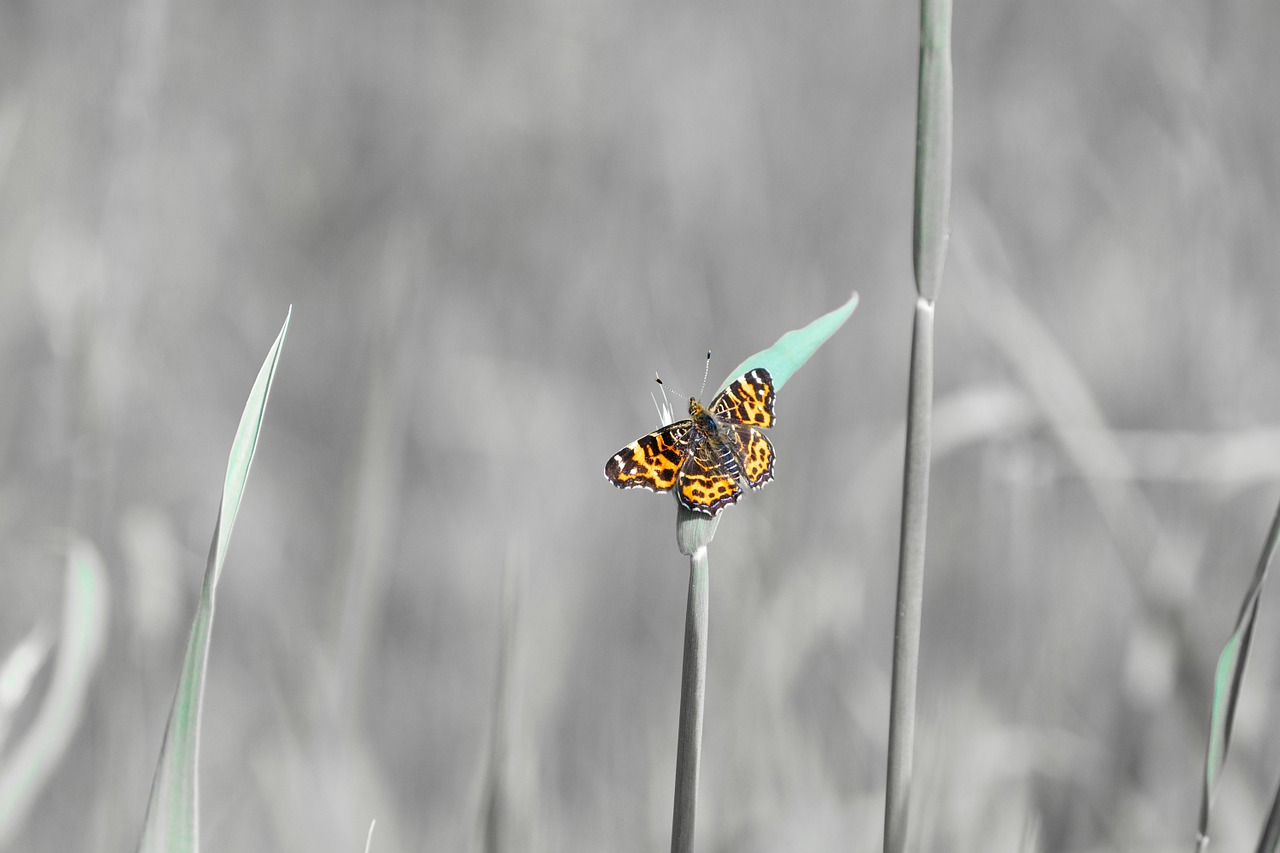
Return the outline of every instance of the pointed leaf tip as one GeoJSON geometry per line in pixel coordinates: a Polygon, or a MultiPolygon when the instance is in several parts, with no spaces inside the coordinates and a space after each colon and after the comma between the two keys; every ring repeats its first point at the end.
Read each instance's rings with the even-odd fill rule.
{"type": "Polygon", "coordinates": [[[787,332],[770,347],[746,359],[733,370],[716,391],[722,391],[735,379],[752,369],[761,368],[768,370],[774,382],[775,389],[781,389],[786,382],[849,317],[858,305],[859,296],[856,290],[843,305],[823,315],[802,328],[787,332]]]}

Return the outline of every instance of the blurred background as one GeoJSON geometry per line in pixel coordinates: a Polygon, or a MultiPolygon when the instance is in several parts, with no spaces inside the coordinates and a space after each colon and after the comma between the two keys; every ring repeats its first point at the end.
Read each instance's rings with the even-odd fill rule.
{"type": "MultiPolygon", "coordinates": [[[[70,536],[83,537],[101,553],[109,599],[106,640],[47,781],[11,822],[10,851],[121,851],[135,846],[204,568],[231,438],[258,367],[291,304],[292,323],[220,590],[204,712],[200,828],[206,850],[360,850],[375,818],[374,850],[652,851],[669,845],[687,564],[675,549],[672,499],[611,488],[601,470],[617,448],[656,426],[654,371],[685,395],[695,393],[710,348],[712,388],[742,359],[860,292],[861,307],[779,396],[776,482],[726,512],[711,552],[711,637],[698,833],[704,851],[875,851],[880,842],[912,283],[910,252],[918,21],[914,2],[287,1],[14,2],[0,4],[0,650],[34,649],[33,678],[6,709],[3,765],[49,711],[70,536]]],[[[1280,493],[1280,108],[1280,4],[1137,0],[991,1],[956,5],[954,233],[937,316],[937,402],[917,755],[918,846],[924,850],[1166,851],[1192,848],[1214,661],[1230,631],[1280,493]]],[[[1280,774],[1276,593],[1268,590],[1215,821],[1215,849],[1240,850],[1255,840],[1280,774]]]]}

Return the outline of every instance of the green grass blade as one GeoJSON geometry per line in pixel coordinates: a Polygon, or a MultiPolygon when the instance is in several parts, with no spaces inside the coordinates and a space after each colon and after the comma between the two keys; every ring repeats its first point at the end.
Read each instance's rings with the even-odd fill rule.
{"type": "Polygon", "coordinates": [[[763,367],[769,371],[777,391],[849,317],[857,306],[859,298],[855,291],[846,303],[799,329],[788,332],[769,348],[746,359],[733,370],[716,391],[722,391],[731,382],[751,369],[763,367]]]}
{"type": "Polygon", "coordinates": [[[291,309],[259,372],[248,399],[232,444],[220,507],[207,563],[203,586],[159,758],[138,848],[141,853],[185,853],[198,850],[198,764],[200,721],[209,644],[214,612],[216,587],[260,433],[262,421],[291,314],[291,309]]]}
{"type": "Polygon", "coordinates": [[[56,662],[46,697],[35,719],[0,768],[0,848],[4,848],[19,830],[62,759],[83,716],[89,683],[96,669],[106,642],[109,609],[107,575],[97,552],[88,542],[76,539],[69,547],[63,610],[56,662]]]}
{"type": "Polygon", "coordinates": [[[271,386],[275,373],[281,348],[287,332],[292,310],[290,306],[283,325],[259,371],[242,414],[229,456],[222,501],[214,542],[216,552],[214,585],[218,580],[257,444],[271,386]]]}
{"type": "Polygon", "coordinates": [[[1275,853],[1280,845],[1280,785],[1278,785],[1273,804],[1262,832],[1257,849],[1257,853],[1275,853]]]}
{"type": "Polygon", "coordinates": [[[1202,850],[1207,846],[1209,817],[1219,777],[1227,756],[1238,698],[1246,665],[1263,584],[1280,539],[1280,504],[1278,506],[1252,581],[1244,599],[1236,625],[1219,658],[1215,672],[1213,700],[1203,782],[1202,798],[1198,829],[1197,849],[1202,850]]]}

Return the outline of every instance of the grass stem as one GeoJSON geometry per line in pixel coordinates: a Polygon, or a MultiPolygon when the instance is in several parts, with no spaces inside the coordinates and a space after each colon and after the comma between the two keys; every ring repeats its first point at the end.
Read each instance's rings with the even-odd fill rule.
{"type": "Polygon", "coordinates": [[[913,335],[907,425],[902,517],[890,713],[885,828],[885,853],[900,853],[905,849],[908,820],[913,751],[916,689],[920,639],[930,459],[933,368],[933,304],[921,297],[916,305],[913,335]]]}
{"type": "Polygon", "coordinates": [[[693,848],[696,806],[704,707],[707,652],[707,633],[709,618],[709,566],[707,550],[704,545],[690,553],[690,577],[687,606],[683,668],[680,705],[671,853],[689,853],[693,848]]]}
{"type": "Polygon", "coordinates": [[[939,292],[948,241],[951,180],[953,87],[950,50],[951,0],[921,0],[921,15],[913,240],[913,264],[917,293],[913,329],[904,469],[903,501],[888,750],[884,847],[885,853],[904,853],[909,826],[916,693],[920,639],[931,441],[934,303],[939,292]]]}

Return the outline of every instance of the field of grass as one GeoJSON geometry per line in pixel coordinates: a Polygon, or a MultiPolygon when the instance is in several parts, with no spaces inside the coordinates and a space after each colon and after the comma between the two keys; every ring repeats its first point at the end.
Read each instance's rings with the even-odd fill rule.
{"type": "MultiPolygon", "coordinates": [[[[649,851],[669,846],[688,563],[676,548],[672,498],[612,488],[600,472],[617,448],[656,426],[653,372],[686,396],[696,392],[708,348],[712,389],[736,363],[860,292],[859,310],[779,394],[775,482],[723,513],[714,547],[696,847],[708,851],[879,851],[881,844],[913,284],[911,247],[919,18],[916,3],[509,1],[66,2],[0,4],[0,851],[122,851],[136,847],[218,512],[228,452],[249,388],[291,304],[293,315],[221,581],[204,698],[199,797],[201,843],[209,851],[360,851],[376,818],[372,851],[649,851]],[[43,773],[13,780],[10,770],[54,718],[43,773]]],[[[1280,495],[1280,71],[1280,3],[988,0],[954,9],[955,138],[950,247],[936,321],[933,444],[911,833],[920,851],[1193,851],[1216,659],[1231,630],[1280,495]]],[[[1280,601],[1265,589],[1209,849],[1252,850],[1280,778],[1280,601]]]]}

